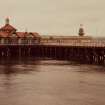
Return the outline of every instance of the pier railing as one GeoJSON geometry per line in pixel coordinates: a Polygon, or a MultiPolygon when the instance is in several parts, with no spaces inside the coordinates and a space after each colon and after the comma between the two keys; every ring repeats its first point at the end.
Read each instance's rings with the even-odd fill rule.
{"type": "Polygon", "coordinates": [[[105,41],[97,40],[81,41],[76,41],[78,40],[74,41],[44,41],[29,43],[0,43],[0,46],[4,46],[2,45],[7,46],[5,45],[13,46],[17,45],[21,46],[26,45],[24,46],[30,45],[34,45],[32,46],[37,45],[41,45],[54,46],[75,46],[88,47],[105,47],[105,41]]]}

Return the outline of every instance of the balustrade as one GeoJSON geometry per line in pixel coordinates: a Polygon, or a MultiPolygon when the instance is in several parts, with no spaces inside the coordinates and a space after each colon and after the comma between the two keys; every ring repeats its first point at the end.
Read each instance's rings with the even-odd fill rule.
{"type": "Polygon", "coordinates": [[[90,47],[88,46],[93,47],[105,47],[105,41],[97,40],[92,40],[88,41],[90,40],[85,41],[71,40],[55,40],[57,39],[53,40],[55,39],[51,40],[45,40],[41,39],[29,38],[0,38],[0,45],[33,45],[37,44],[50,45],[63,45],[67,46],[65,45],[70,46],[81,46],[90,47]]]}
{"type": "Polygon", "coordinates": [[[37,39],[32,39],[18,38],[0,38],[0,45],[19,45],[23,44],[28,45],[26,44],[30,45],[39,43],[39,40],[37,39]]]}

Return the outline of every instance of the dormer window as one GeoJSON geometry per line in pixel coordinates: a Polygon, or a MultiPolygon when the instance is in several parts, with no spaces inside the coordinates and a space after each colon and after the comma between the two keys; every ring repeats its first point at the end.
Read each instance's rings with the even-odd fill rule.
{"type": "Polygon", "coordinates": [[[33,34],[32,33],[28,33],[30,34],[27,34],[28,39],[29,38],[33,38],[33,34]]]}
{"type": "Polygon", "coordinates": [[[14,33],[13,32],[12,37],[17,37],[16,33],[14,33]]]}
{"type": "Polygon", "coordinates": [[[9,37],[13,38],[17,38],[17,34],[16,33],[12,33],[12,35],[11,33],[9,37]]]}

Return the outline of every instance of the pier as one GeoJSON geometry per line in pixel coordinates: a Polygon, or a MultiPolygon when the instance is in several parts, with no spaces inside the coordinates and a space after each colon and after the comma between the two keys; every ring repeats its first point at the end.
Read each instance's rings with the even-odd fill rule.
{"type": "Polygon", "coordinates": [[[28,56],[41,57],[45,57],[55,59],[67,60],[76,61],[82,63],[97,64],[104,65],[105,63],[105,43],[103,42],[91,42],[83,43],[85,42],[75,43],[77,42],[71,43],[53,43],[49,42],[51,43],[45,42],[38,42],[40,43],[32,44],[0,44],[0,55],[1,57],[18,56],[23,57],[24,55],[24,57],[28,56]]]}
{"type": "Polygon", "coordinates": [[[36,57],[50,58],[54,59],[67,60],[75,61],[81,63],[96,64],[101,65],[105,65],[105,40],[103,39],[94,38],[87,36],[84,35],[84,30],[81,26],[79,30],[78,36],[50,36],[42,36],[38,34],[40,33],[34,32],[17,32],[17,29],[16,29],[12,26],[9,24],[9,20],[7,17],[6,21],[5,26],[1,27],[0,30],[0,57],[27,57],[31,56],[36,57]]]}

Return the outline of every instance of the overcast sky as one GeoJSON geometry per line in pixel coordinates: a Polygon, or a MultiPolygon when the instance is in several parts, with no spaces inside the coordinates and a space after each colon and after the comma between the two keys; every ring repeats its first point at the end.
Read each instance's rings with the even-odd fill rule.
{"type": "Polygon", "coordinates": [[[18,30],[19,31],[25,31],[26,28],[29,31],[35,31],[40,33],[41,34],[47,34],[66,35],[77,35],[78,33],[78,29],[80,24],[84,24],[84,27],[86,35],[95,36],[105,36],[105,0],[1,0],[0,3],[0,26],[1,26],[5,23],[4,19],[7,17],[11,18],[10,19],[10,23],[15,26],[18,30]]]}

